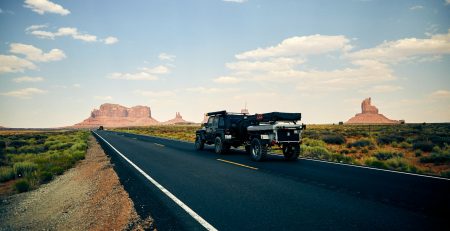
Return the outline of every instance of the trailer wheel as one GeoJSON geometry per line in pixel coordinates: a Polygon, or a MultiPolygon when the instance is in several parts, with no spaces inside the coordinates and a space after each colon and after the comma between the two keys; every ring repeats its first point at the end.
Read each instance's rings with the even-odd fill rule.
{"type": "Polygon", "coordinates": [[[283,154],[286,160],[293,161],[293,160],[297,160],[300,153],[300,145],[298,144],[291,145],[287,144],[283,144],[282,151],[283,149],[283,154]]]}
{"type": "Polygon", "coordinates": [[[215,140],[215,152],[218,154],[225,154],[230,148],[230,146],[226,144],[225,145],[220,137],[216,137],[215,140]]]}
{"type": "Polygon", "coordinates": [[[204,148],[204,146],[205,142],[201,139],[200,135],[196,135],[195,144],[195,149],[198,150],[203,150],[204,148]]]}
{"type": "Polygon", "coordinates": [[[261,161],[265,159],[267,154],[267,147],[266,145],[262,145],[260,140],[258,138],[254,138],[251,143],[251,156],[252,160],[257,161],[261,161]]]}

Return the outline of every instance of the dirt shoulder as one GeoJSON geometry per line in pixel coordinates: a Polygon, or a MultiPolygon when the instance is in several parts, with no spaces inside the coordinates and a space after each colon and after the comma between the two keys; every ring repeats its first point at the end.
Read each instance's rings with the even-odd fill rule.
{"type": "Polygon", "coordinates": [[[120,183],[117,175],[114,171],[109,160],[96,140],[92,135],[89,139],[89,147],[85,159],[81,161],[74,167],[48,184],[42,185],[39,189],[29,192],[1,198],[0,205],[0,230],[134,230],[153,229],[153,223],[151,218],[140,219],[135,210],[133,203],[120,183]]]}

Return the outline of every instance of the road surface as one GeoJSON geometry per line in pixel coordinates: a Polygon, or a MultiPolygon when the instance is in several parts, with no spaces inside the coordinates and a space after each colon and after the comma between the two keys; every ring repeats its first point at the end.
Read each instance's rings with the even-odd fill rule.
{"type": "Polygon", "coordinates": [[[252,162],[244,151],[234,150],[226,155],[215,154],[212,147],[206,147],[204,151],[195,151],[192,143],[153,137],[107,131],[94,131],[104,150],[110,155],[123,184],[133,200],[138,211],[143,216],[151,214],[159,230],[346,230],[433,230],[446,229],[450,210],[450,180],[444,179],[393,172],[303,159],[293,162],[285,162],[281,156],[272,155],[264,162],[252,162]]]}

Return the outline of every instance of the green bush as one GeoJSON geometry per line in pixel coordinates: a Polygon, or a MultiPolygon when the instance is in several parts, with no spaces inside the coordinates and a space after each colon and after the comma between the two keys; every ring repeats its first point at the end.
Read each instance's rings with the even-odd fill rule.
{"type": "Polygon", "coordinates": [[[315,139],[305,138],[303,140],[302,138],[302,143],[305,145],[312,147],[326,147],[326,143],[324,141],[315,139]]]}
{"type": "Polygon", "coordinates": [[[360,139],[362,140],[358,140],[347,145],[349,148],[354,147],[365,147],[373,144],[372,143],[370,140],[364,139],[360,139]]]}
{"type": "Polygon", "coordinates": [[[425,163],[433,163],[437,165],[439,164],[450,163],[450,154],[448,153],[433,153],[429,156],[421,157],[420,160],[420,162],[425,163]]]}
{"type": "Polygon", "coordinates": [[[386,160],[396,157],[403,157],[403,154],[401,153],[392,152],[384,151],[379,151],[375,153],[374,156],[375,157],[379,160],[386,160]]]}
{"type": "Polygon", "coordinates": [[[37,170],[38,167],[36,163],[25,161],[27,162],[19,162],[14,164],[13,167],[15,173],[17,177],[26,176],[37,170]]]}
{"type": "Polygon", "coordinates": [[[329,135],[325,135],[321,138],[325,143],[330,144],[342,144],[346,142],[345,137],[339,134],[327,134],[329,135]]]}
{"type": "Polygon", "coordinates": [[[377,138],[377,143],[382,145],[387,144],[391,144],[393,142],[402,142],[406,139],[402,136],[395,135],[391,134],[388,134],[390,135],[382,135],[377,138]]]}
{"type": "Polygon", "coordinates": [[[39,177],[40,183],[46,183],[52,180],[53,178],[53,174],[49,172],[45,171],[39,173],[39,177]]]}
{"type": "Polygon", "coordinates": [[[301,154],[305,157],[320,159],[328,160],[331,155],[331,153],[324,147],[311,147],[304,145],[302,145],[301,150],[302,150],[301,154]]]}
{"type": "Polygon", "coordinates": [[[13,168],[12,168],[8,166],[4,166],[0,167],[0,182],[5,182],[9,180],[14,179],[15,175],[13,168]]]}
{"type": "Polygon", "coordinates": [[[428,141],[416,141],[413,145],[413,149],[415,150],[419,149],[423,151],[424,152],[430,152],[432,151],[434,146],[433,143],[432,143],[428,141]]]}
{"type": "Polygon", "coordinates": [[[52,173],[56,175],[60,175],[64,173],[64,168],[63,168],[59,166],[54,166],[50,168],[51,173],[52,173]]]}
{"type": "Polygon", "coordinates": [[[387,169],[387,165],[383,162],[375,158],[372,157],[365,160],[365,165],[377,168],[387,169]]]}
{"type": "Polygon", "coordinates": [[[14,184],[16,190],[20,193],[25,192],[30,190],[30,184],[27,180],[23,179],[19,180],[14,184]]]}
{"type": "Polygon", "coordinates": [[[390,169],[401,171],[408,171],[409,169],[409,165],[406,160],[402,159],[403,158],[395,157],[397,158],[393,158],[386,161],[386,164],[389,168],[390,169]]]}
{"type": "Polygon", "coordinates": [[[415,156],[416,157],[420,157],[422,155],[422,151],[421,150],[417,150],[414,152],[415,156]]]}

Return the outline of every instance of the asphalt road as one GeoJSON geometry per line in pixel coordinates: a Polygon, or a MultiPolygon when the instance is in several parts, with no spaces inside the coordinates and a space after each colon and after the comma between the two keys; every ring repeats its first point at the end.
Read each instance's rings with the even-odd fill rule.
{"type": "Polygon", "coordinates": [[[150,214],[154,217],[158,230],[203,230],[207,228],[222,230],[443,230],[447,229],[450,216],[450,180],[370,169],[303,159],[293,162],[285,162],[281,156],[271,155],[265,162],[253,162],[243,151],[235,150],[226,155],[218,155],[213,152],[213,147],[206,147],[204,151],[195,151],[192,143],[171,140],[153,137],[106,131],[96,131],[97,138],[112,160],[122,182],[132,198],[139,213],[144,216],[150,214]]]}

